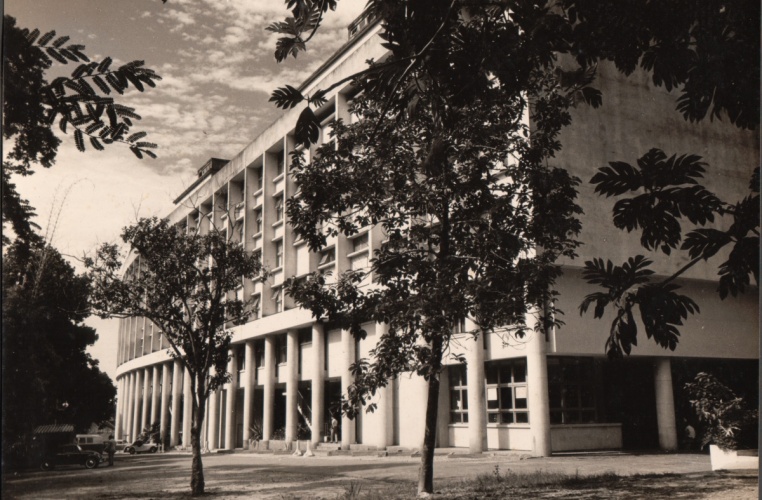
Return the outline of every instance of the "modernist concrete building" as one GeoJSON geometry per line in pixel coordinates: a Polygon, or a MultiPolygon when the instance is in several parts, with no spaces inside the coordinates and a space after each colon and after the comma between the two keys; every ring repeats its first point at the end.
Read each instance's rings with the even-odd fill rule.
{"type": "MultiPolygon", "coordinates": [[[[576,313],[581,299],[593,289],[580,278],[583,261],[600,256],[621,264],[628,256],[643,252],[636,236],[616,231],[611,222],[612,201],[595,195],[587,183],[580,188],[580,202],[585,212],[580,258],[565,263],[558,306],[566,312],[564,328],[509,344],[497,334],[457,342],[451,349],[465,353],[469,365],[449,365],[442,379],[437,442],[440,447],[523,450],[539,455],[568,450],[635,448],[677,448],[686,402],[679,390],[684,378],[705,367],[745,374],[754,389],[757,383],[758,335],[757,288],[743,296],[720,301],[715,291],[717,260],[690,270],[681,280],[686,292],[698,302],[702,312],[686,321],[677,351],[665,351],[643,337],[630,358],[610,363],[604,356],[604,342],[610,323],[576,313]]],[[[367,324],[368,339],[356,342],[349,333],[314,321],[309,312],[296,307],[281,289],[285,278],[315,272],[365,268],[384,236],[378,227],[349,238],[335,237],[320,254],[311,253],[304,242],[296,240],[284,215],[284,201],[296,192],[285,160],[294,147],[293,130],[300,109],[287,111],[231,160],[212,159],[199,170],[198,180],[176,199],[168,219],[193,231],[207,231],[211,223],[226,230],[252,252],[258,252],[274,275],[265,284],[244,283],[236,293],[256,299],[255,313],[247,324],[235,328],[229,369],[233,381],[210,397],[203,437],[205,449],[245,449],[256,439],[263,446],[303,439],[318,443],[329,434],[330,409],[351,381],[350,363],[367,354],[385,325],[367,324]]],[[[654,146],[670,154],[696,153],[710,164],[706,179],[711,189],[726,200],[742,197],[759,154],[756,132],[741,132],[726,123],[687,124],[675,110],[675,96],[652,86],[644,73],[627,78],[603,63],[598,84],[605,98],[602,109],[575,109],[574,125],[562,134],[563,150],[556,160],[587,182],[598,168],[613,160],[633,162],[654,146]]],[[[151,422],[158,422],[170,446],[190,446],[189,374],[168,356],[162,333],[142,317],[123,320],[119,331],[117,437],[130,439],[151,422]]],[[[341,418],[341,446],[419,447],[422,441],[426,385],[418,376],[402,376],[377,395],[378,410],[353,420],[341,418]]],[[[353,25],[348,42],[301,86],[304,91],[323,87],[360,69],[368,59],[383,57],[375,24],[353,25]]],[[[321,112],[325,133],[332,118],[352,119],[347,110],[351,87],[333,90],[321,112]]],[[[660,272],[666,275],[684,264],[684,256],[656,256],[660,272]]]]}

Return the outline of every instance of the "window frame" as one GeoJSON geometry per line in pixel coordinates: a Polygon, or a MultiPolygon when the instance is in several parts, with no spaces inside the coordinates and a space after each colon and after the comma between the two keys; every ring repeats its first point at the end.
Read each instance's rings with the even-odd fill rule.
{"type": "Polygon", "coordinates": [[[529,425],[530,419],[528,402],[527,359],[522,357],[490,361],[485,363],[485,399],[488,424],[499,425],[529,425]],[[496,376],[495,382],[490,382],[490,376],[493,372],[496,376]],[[510,374],[509,380],[503,380],[507,370],[510,374]],[[524,400],[523,406],[519,405],[518,400],[524,400]],[[522,376],[518,375],[519,369],[523,369],[522,376]],[[510,402],[507,401],[506,395],[510,395],[510,402]],[[496,402],[495,407],[490,407],[492,402],[496,402]],[[519,392],[526,397],[518,397],[519,392]],[[489,398],[492,394],[495,398],[489,398]]]}
{"type": "Polygon", "coordinates": [[[448,368],[450,402],[449,409],[449,425],[469,424],[468,413],[468,401],[467,366],[464,364],[453,365],[448,368]],[[459,408],[454,406],[454,401],[461,401],[459,408]],[[457,399],[453,398],[454,393],[458,395],[457,399]]]}

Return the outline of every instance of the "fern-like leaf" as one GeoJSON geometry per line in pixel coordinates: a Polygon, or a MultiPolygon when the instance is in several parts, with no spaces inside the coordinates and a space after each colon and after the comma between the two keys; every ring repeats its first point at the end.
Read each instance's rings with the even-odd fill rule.
{"type": "Polygon", "coordinates": [[[68,63],[67,59],[62,56],[56,49],[48,47],[46,50],[46,52],[50,57],[63,64],[68,64],[68,63]]]}
{"type": "Polygon", "coordinates": [[[111,91],[110,87],[108,86],[101,76],[96,75],[93,77],[93,81],[100,90],[104,93],[108,95],[111,91]]]}
{"type": "Polygon", "coordinates": [[[295,129],[295,139],[298,144],[302,144],[306,147],[316,143],[319,137],[320,125],[318,120],[311,108],[306,107],[299,116],[295,129]]]}
{"type": "Polygon", "coordinates": [[[46,33],[39,39],[38,44],[39,46],[44,47],[56,36],[56,32],[55,31],[51,31],[46,33]]]}
{"type": "Polygon", "coordinates": [[[294,107],[305,99],[302,93],[297,89],[289,85],[285,85],[287,86],[276,89],[272,94],[269,100],[270,102],[274,102],[277,107],[284,109],[289,109],[294,107]]]}
{"type": "Polygon", "coordinates": [[[127,138],[127,142],[134,142],[139,140],[147,136],[147,134],[145,131],[141,131],[131,135],[127,138]]]}
{"type": "Polygon", "coordinates": [[[74,138],[77,149],[81,152],[84,152],[85,150],[84,140],[82,132],[78,129],[75,129],[74,134],[74,138]]]}
{"type": "Polygon", "coordinates": [[[97,69],[99,73],[103,73],[107,72],[109,67],[112,62],[112,58],[111,57],[107,57],[98,65],[97,69]]]}
{"type": "Polygon", "coordinates": [[[56,48],[60,48],[71,38],[67,36],[62,36],[55,40],[51,45],[56,48]]]}

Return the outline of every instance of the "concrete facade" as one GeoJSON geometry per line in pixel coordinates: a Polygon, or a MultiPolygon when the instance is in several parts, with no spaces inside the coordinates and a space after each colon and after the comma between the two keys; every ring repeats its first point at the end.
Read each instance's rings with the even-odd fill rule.
{"type": "MultiPolygon", "coordinates": [[[[593,288],[581,279],[580,265],[589,258],[601,256],[617,263],[636,253],[646,254],[635,236],[616,230],[611,222],[612,200],[596,196],[588,182],[598,167],[617,160],[633,163],[653,146],[672,154],[698,153],[709,163],[707,183],[720,197],[733,198],[744,192],[759,153],[755,132],[744,133],[722,123],[687,124],[674,110],[675,96],[649,85],[646,74],[624,77],[609,66],[601,64],[599,84],[604,96],[604,109],[574,109],[574,124],[562,133],[564,148],[555,161],[583,179],[578,200],[585,211],[579,259],[563,263],[565,272],[558,285],[565,326],[546,335],[531,334],[521,342],[507,342],[499,333],[487,332],[475,340],[460,338],[449,349],[466,357],[469,367],[449,365],[441,376],[437,446],[469,448],[473,453],[493,449],[524,450],[540,457],[556,451],[622,448],[641,432],[667,451],[678,447],[672,359],[758,360],[758,290],[720,302],[715,291],[717,258],[685,274],[679,284],[701,305],[701,314],[688,318],[677,351],[665,351],[643,337],[630,362],[614,369],[604,362],[603,344],[611,317],[596,320],[576,313],[579,303],[593,288]],[[618,376],[634,379],[636,372],[647,388],[633,397],[654,412],[646,421],[628,421],[608,380],[618,376]]],[[[330,421],[341,395],[352,381],[349,364],[368,353],[386,325],[368,323],[366,340],[356,341],[349,333],[314,321],[309,312],[298,308],[280,290],[285,279],[314,272],[364,268],[385,237],[378,226],[352,237],[332,237],[321,254],[311,253],[303,241],[297,241],[283,214],[283,201],[297,192],[283,164],[294,147],[293,131],[300,109],[291,109],[284,114],[231,160],[211,163],[220,168],[183,194],[167,217],[191,231],[208,231],[211,225],[224,229],[252,252],[258,252],[274,276],[265,283],[243,282],[239,294],[257,299],[256,317],[234,329],[229,368],[233,381],[210,396],[202,436],[203,446],[209,450],[247,448],[255,442],[309,440],[314,446],[330,437],[330,421]]],[[[167,356],[168,345],[158,329],[142,318],[123,319],[119,332],[117,438],[133,439],[140,427],[158,420],[170,446],[189,446],[191,408],[190,379],[180,363],[167,356]]],[[[361,444],[382,449],[389,446],[418,448],[422,442],[427,384],[422,378],[406,373],[376,394],[377,411],[372,414],[363,413],[354,420],[340,417],[340,441],[343,447],[361,444]]],[[[303,91],[325,86],[362,68],[366,60],[385,55],[373,26],[357,35],[305,84],[303,91]]],[[[321,139],[327,137],[327,122],[336,117],[350,119],[346,106],[352,90],[346,86],[328,94],[328,103],[317,113],[325,124],[321,139]]],[[[653,256],[659,273],[667,274],[685,264],[683,256],[653,256]]],[[[717,220],[718,229],[728,221],[717,220]]]]}

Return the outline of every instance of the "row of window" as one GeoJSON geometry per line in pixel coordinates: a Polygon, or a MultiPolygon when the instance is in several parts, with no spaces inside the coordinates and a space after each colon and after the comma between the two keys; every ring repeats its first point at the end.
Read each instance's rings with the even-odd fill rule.
{"type": "MultiPolygon", "coordinates": [[[[595,391],[596,365],[592,359],[582,358],[548,358],[548,383],[550,414],[551,424],[595,423],[599,421],[597,403],[598,399],[595,391]]],[[[525,358],[489,362],[485,363],[485,381],[487,421],[494,424],[529,424],[527,375],[525,358]]],[[[468,423],[468,404],[467,367],[463,365],[449,367],[450,397],[450,423],[468,423]]]]}

